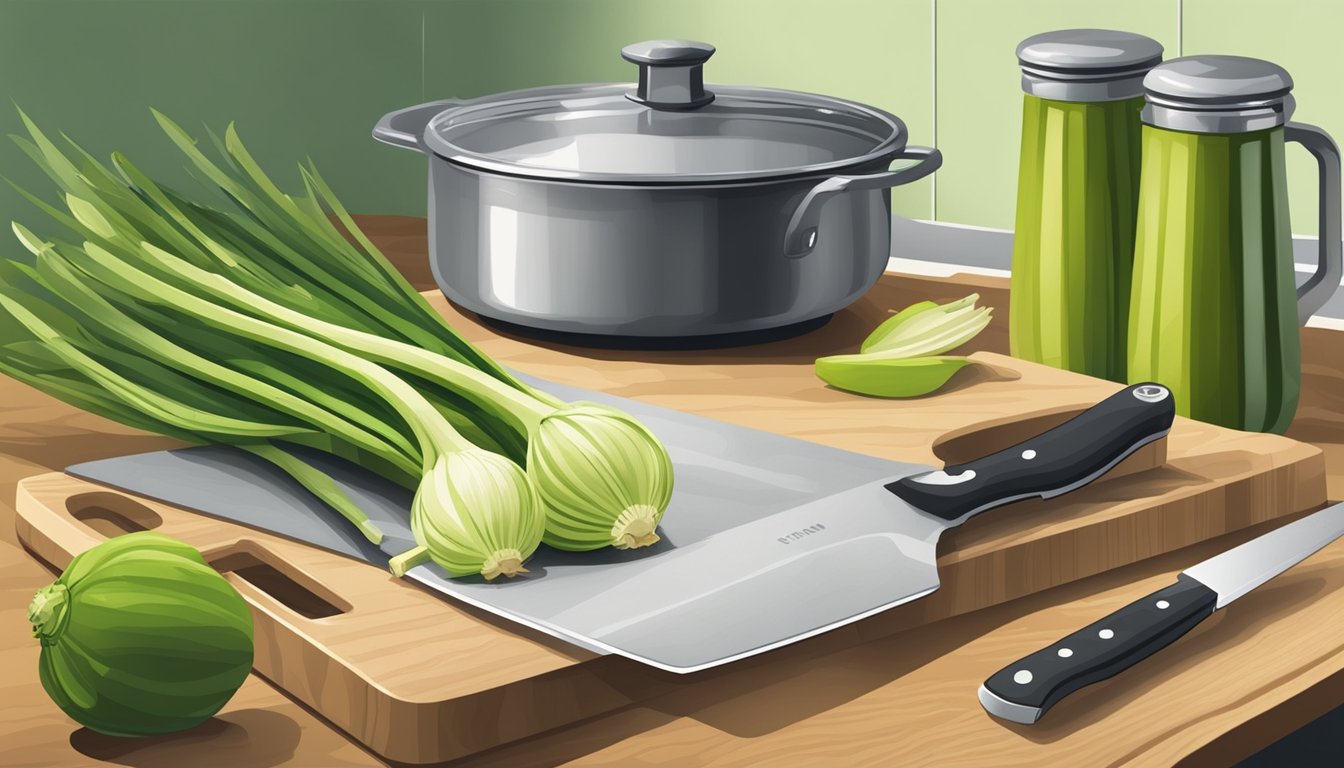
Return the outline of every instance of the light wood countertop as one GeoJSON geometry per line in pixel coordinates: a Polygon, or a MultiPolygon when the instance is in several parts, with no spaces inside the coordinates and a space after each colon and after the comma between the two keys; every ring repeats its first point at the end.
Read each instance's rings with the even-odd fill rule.
{"type": "MultiPolygon", "coordinates": [[[[709,686],[686,686],[611,716],[480,755],[471,764],[510,766],[572,762],[584,765],[760,765],[821,764],[1040,765],[1042,754],[1074,764],[1231,764],[1344,702],[1344,542],[1338,542],[1218,616],[1136,670],[1078,693],[1031,729],[995,722],[974,705],[974,685],[1000,666],[1166,583],[1181,569],[1251,535],[1243,532],[932,625],[821,656],[805,675],[771,680],[768,664],[716,678],[709,686]],[[947,707],[947,690],[969,686],[963,693],[972,706],[947,707]],[[955,744],[933,738],[951,727],[960,735],[955,744]]],[[[266,682],[253,676],[217,718],[190,732],[157,739],[122,740],[91,733],[69,720],[49,701],[36,676],[38,647],[23,616],[32,593],[55,575],[21,549],[14,534],[13,502],[17,480],[86,460],[174,445],[80,412],[7,378],[0,381],[0,703],[0,763],[37,766],[355,766],[384,764],[266,682]]],[[[1330,499],[1344,499],[1344,332],[1312,328],[1303,331],[1303,399],[1289,435],[1325,451],[1330,499]]],[[[985,304],[996,307],[996,321],[977,341],[981,348],[1006,353],[1007,281],[992,277],[929,278],[888,274],[903,302],[980,290],[985,304]]],[[[420,288],[431,288],[421,218],[361,217],[369,233],[420,288]]]]}

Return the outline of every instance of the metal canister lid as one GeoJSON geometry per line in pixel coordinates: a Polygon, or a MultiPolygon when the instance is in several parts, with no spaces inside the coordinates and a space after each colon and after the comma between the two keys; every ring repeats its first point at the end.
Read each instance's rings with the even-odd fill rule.
{"type": "Polygon", "coordinates": [[[1052,100],[1082,102],[1112,101],[1137,97],[1143,94],[1143,79],[1146,73],[1162,61],[1163,47],[1156,40],[1139,34],[1105,29],[1072,29],[1042,33],[1026,39],[1017,47],[1017,55],[1022,71],[1022,86],[1025,93],[1052,100]]]}
{"type": "Polygon", "coordinates": [[[1203,55],[1173,59],[1151,70],[1144,80],[1147,102],[1142,119],[1151,125],[1176,130],[1207,133],[1233,133],[1260,130],[1284,124],[1293,110],[1292,78],[1284,68],[1271,62],[1248,57],[1224,55],[1203,55]]]}

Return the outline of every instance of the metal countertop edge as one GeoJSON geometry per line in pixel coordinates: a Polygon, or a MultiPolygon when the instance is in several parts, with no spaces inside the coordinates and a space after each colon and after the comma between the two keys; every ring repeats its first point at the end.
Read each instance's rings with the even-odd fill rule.
{"type": "MultiPolygon", "coordinates": [[[[973,271],[990,270],[989,274],[1007,274],[1011,263],[1013,232],[1006,230],[915,219],[893,215],[892,259],[897,260],[888,268],[905,271],[899,261],[915,261],[954,267],[969,267],[973,271]]],[[[1294,236],[1293,243],[1296,277],[1299,284],[1308,278],[1316,263],[1318,238],[1311,236],[1294,236]]],[[[1313,326],[1324,319],[1326,327],[1341,327],[1331,321],[1344,321],[1344,289],[1340,289],[1313,318],[1313,326]]]]}

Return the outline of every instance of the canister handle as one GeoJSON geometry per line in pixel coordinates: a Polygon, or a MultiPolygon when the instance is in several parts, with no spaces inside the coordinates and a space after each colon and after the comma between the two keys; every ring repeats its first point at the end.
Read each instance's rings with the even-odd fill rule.
{"type": "Polygon", "coordinates": [[[430,120],[440,113],[449,108],[465,103],[458,99],[444,99],[397,110],[384,115],[377,123],[372,131],[372,135],[376,140],[391,145],[423,152],[421,137],[430,120]]]}
{"type": "Polygon", "coordinates": [[[1337,145],[1325,131],[1317,126],[1289,121],[1285,126],[1284,140],[1300,143],[1317,159],[1319,173],[1319,254],[1316,272],[1297,290],[1300,323],[1305,325],[1312,315],[1321,309],[1339,287],[1344,276],[1344,257],[1341,238],[1341,159],[1337,145]]]}
{"type": "Polygon", "coordinates": [[[795,210],[785,232],[785,246],[784,255],[789,258],[801,258],[810,253],[815,247],[818,237],[817,229],[821,211],[828,198],[845,191],[883,189],[908,183],[924,177],[937,170],[942,165],[942,155],[937,149],[917,146],[911,146],[906,148],[894,159],[917,159],[919,163],[897,170],[865,175],[836,176],[825,179],[817,184],[808,192],[795,210]]]}

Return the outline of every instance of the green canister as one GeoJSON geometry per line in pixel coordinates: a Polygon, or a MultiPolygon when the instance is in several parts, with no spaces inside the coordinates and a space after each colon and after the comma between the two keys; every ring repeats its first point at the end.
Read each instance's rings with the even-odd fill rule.
{"type": "Polygon", "coordinates": [[[1115,381],[1125,381],[1126,331],[1140,162],[1140,112],[1144,104],[1142,82],[1147,72],[1162,61],[1163,46],[1149,37],[1112,30],[1080,29],[1049,32],[1026,39],[1016,50],[1022,71],[1023,115],[1009,314],[1010,346],[1013,356],[1115,381]]]}
{"type": "Polygon", "coordinates": [[[1179,414],[1237,429],[1284,432],[1293,418],[1299,394],[1299,328],[1341,285],[1340,155],[1332,139],[1317,127],[1288,121],[1293,109],[1290,74],[1271,62],[1236,56],[1194,56],[1172,60],[1152,70],[1144,81],[1148,100],[1142,116],[1142,171],[1129,330],[1128,376],[1132,382],[1156,380],[1172,389],[1179,414]],[[1319,163],[1319,262],[1315,273],[1298,287],[1293,262],[1285,170],[1285,142],[1300,142],[1319,163]]]}

